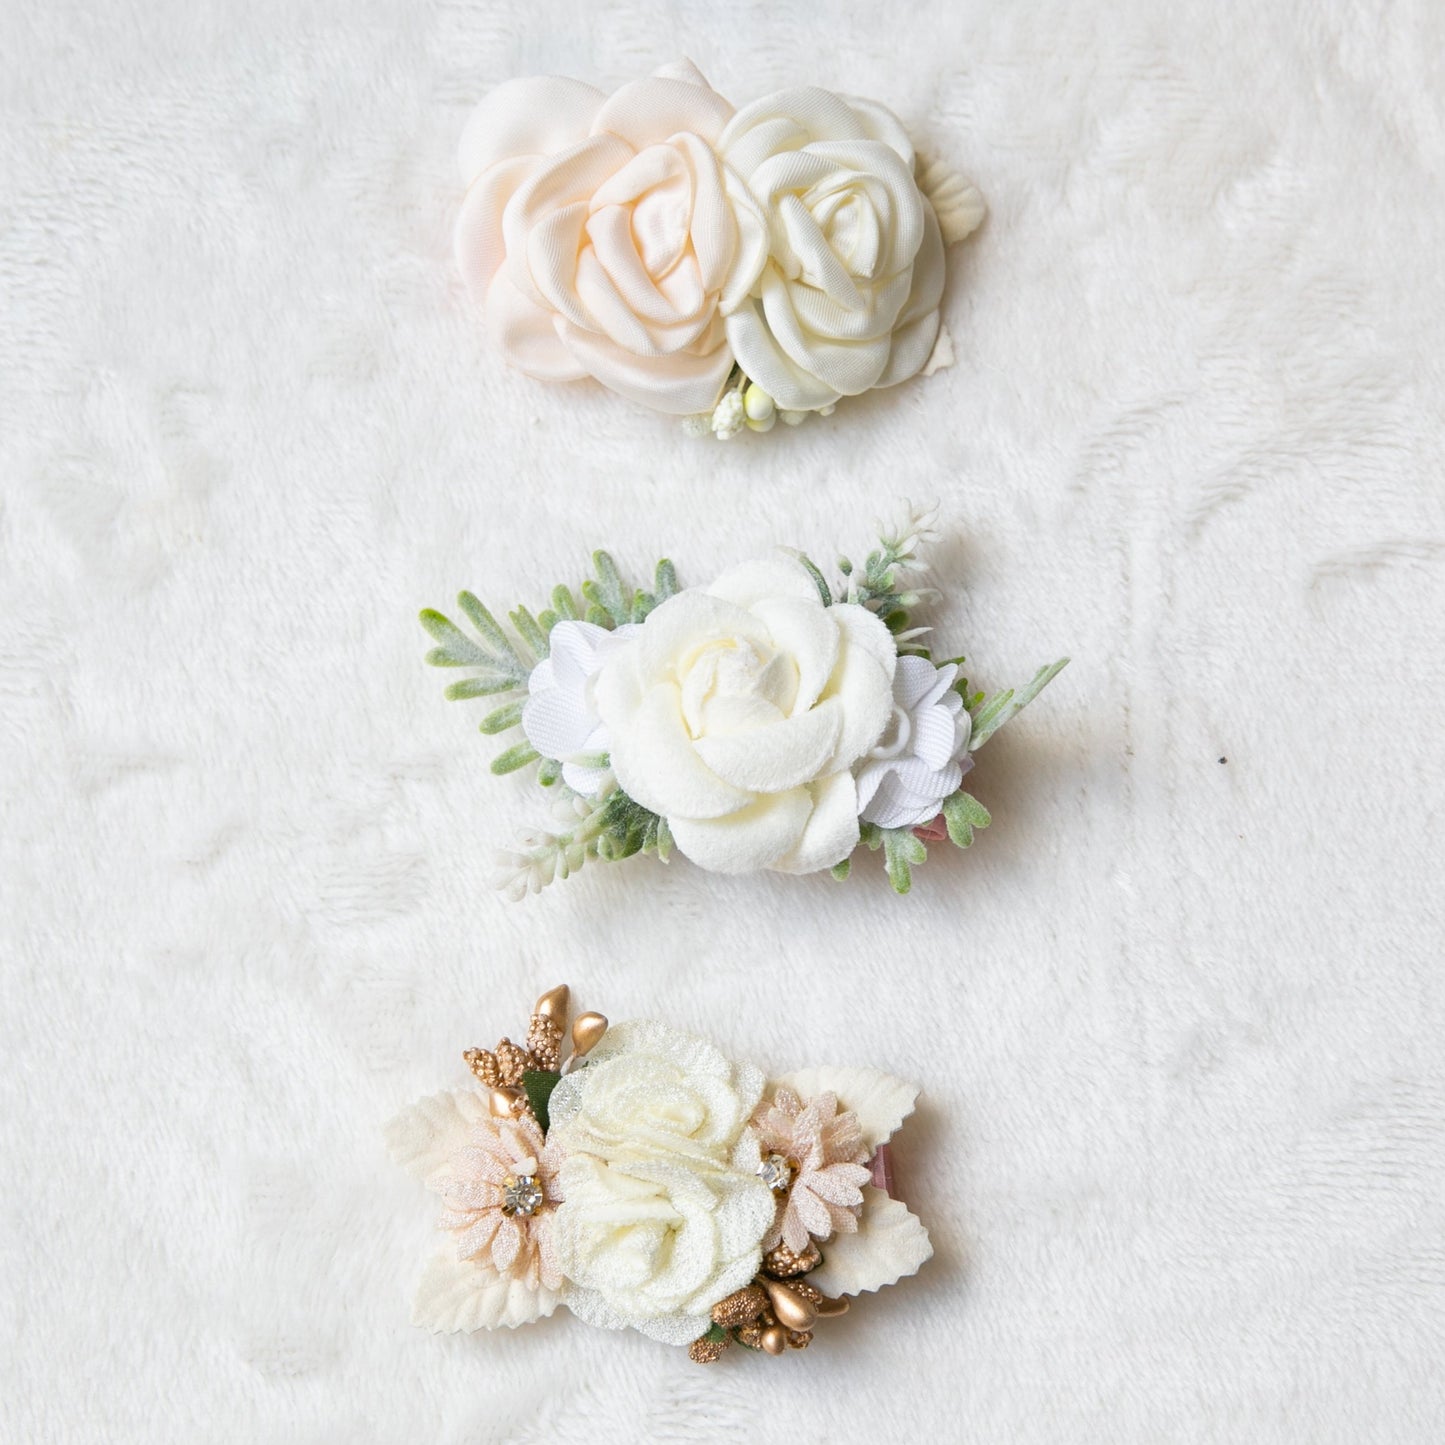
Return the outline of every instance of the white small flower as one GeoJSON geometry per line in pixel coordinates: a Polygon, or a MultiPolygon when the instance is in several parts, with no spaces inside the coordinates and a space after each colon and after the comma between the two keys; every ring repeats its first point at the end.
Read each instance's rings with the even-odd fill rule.
{"type": "Polygon", "coordinates": [[[609,751],[609,737],[593,706],[590,682],[609,654],[640,629],[629,623],[611,631],[591,623],[563,619],[553,626],[549,639],[550,654],[533,669],[528,681],[529,697],[523,709],[521,727],[528,741],[543,757],[561,761],[563,782],[577,793],[593,797],[610,777],[608,769],[598,765],[597,759],[609,751]]]}
{"type": "Polygon", "coordinates": [[[719,440],[728,440],[744,428],[746,421],[745,405],[741,394],[735,389],[727,392],[718,404],[712,416],[711,427],[719,440]]]}
{"type": "Polygon", "coordinates": [[[860,818],[884,828],[917,827],[936,818],[943,802],[957,790],[964,774],[973,764],[966,752],[970,723],[958,692],[952,688],[958,669],[952,662],[939,668],[923,657],[901,655],[893,678],[893,715],[881,739],[862,762],[857,777],[860,818]]]}

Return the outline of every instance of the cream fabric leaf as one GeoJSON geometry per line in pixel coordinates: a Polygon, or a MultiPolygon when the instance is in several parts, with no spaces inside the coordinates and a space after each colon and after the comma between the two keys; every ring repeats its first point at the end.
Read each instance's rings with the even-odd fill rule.
{"type": "Polygon", "coordinates": [[[885,1288],[914,1273],[932,1256],[933,1250],[925,1227],[902,1203],[870,1185],[862,1188],[863,1204],[856,1232],[836,1234],[823,1248],[823,1263],[807,1276],[809,1282],[829,1296],[855,1295],[885,1288]]]}
{"type": "Polygon", "coordinates": [[[930,202],[937,216],[944,244],[952,245],[966,238],[981,225],[987,214],[987,206],[981,192],[971,183],[941,160],[934,160],[920,166],[918,173],[918,185],[930,202]]]}
{"type": "Polygon", "coordinates": [[[471,1129],[476,1122],[490,1119],[489,1105],[476,1090],[463,1089],[439,1093],[422,1099],[393,1118],[384,1127],[384,1139],[391,1158],[418,1179],[426,1180],[454,1154],[468,1143],[471,1129]]]}
{"type": "Polygon", "coordinates": [[[501,1327],[512,1328],[549,1316],[563,1300],[563,1292],[528,1285],[524,1280],[502,1277],[490,1263],[477,1259],[459,1260],[453,1247],[444,1248],[434,1255],[425,1268],[413,1304],[413,1323],[437,1333],[470,1332],[501,1327]]]}
{"type": "Polygon", "coordinates": [[[779,1081],[805,1099],[826,1093],[835,1094],[841,1108],[852,1112],[857,1116],[865,1144],[871,1150],[888,1141],[914,1109],[919,1090],[917,1086],[871,1067],[843,1067],[822,1065],[807,1068],[784,1075],[779,1081]]]}

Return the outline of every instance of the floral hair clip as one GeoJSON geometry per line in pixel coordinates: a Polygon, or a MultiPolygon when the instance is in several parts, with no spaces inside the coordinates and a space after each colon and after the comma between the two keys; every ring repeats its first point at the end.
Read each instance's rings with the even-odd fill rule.
{"type": "Polygon", "coordinates": [[[894,1195],[889,1142],[914,1107],[917,1088],[872,1068],[809,1067],[769,1083],[755,1066],[730,1060],[709,1042],[654,1020],[609,1025],[600,1014],[582,1013],[568,1026],[569,990],[560,985],[537,1000],[523,1047],[504,1038],[491,1050],[471,1049],[463,1055],[478,1084],[425,1098],[387,1125],[391,1155],[441,1198],[440,1228],[448,1237],[423,1273],[415,1303],[414,1321],[439,1333],[517,1326],[548,1316],[562,1303],[586,1323],[612,1329],[631,1327],[663,1343],[688,1346],[693,1360],[711,1363],[734,1341],[772,1355],[808,1345],[818,1322],[847,1312],[850,1296],[877,1290],[917,1271],[933,1254],[925,1228],[894,1195]]]}
{"type": "Polygon", "coordinates": [[[785,552],[734,567],[705,587],[680,589],[671,561],[659,562],[651,592],[628,587],[605,551],[594,554],[596,577],[581,584],[581,600],[565,585],[553,590],[550,607],[535,615],[523,606],[511,612],[512,637],[470,592],[458,597],[475,639],[435,610],[420,617],[437,644],[426,660],[474,673],[446,690],[451,699],[506,696],[480,723],[484,734],[520,728],[524,738],[492,761],[494,774],[535,766],[538,783],[560,795],[555,828],[532,835],[498,858],[496,885],[517,899],[579,869],[589,857],[615,860],[650,852],[666,862],[673,847],[703,869],[732,875],[767,869],[798,875],[827,869],[842,880],[858,843],[883,851],[892,886],[905,894],[929,844],[947,840],[965,849],[991,816],[961,785],[979,749],[1065,666],[1067,658],[1039,669],[1026,687],[985,695],[963,677],[961,656],[936,663],[921,640],[928,627],[909,627],[909,610],[937,593],[922,586],[918,547],[933,538],[936,508],[907,512],[900,526],[887,528],[861,568],[841,557],[833,584],[806,555],[785,552]]]}
{"type": "Polygon", "coordinates": [[[975,231],[985,212],[979,191],[941,164],[921,164],[899,119],[880,104],[811,87],[784,90],[736,110],[684,59],[609,95],[577,80],[537,76],[503,83],[476,108],[460,141],[460,165],[466,191],[454,237],[460,271],[504,358],[533,377],[561,382],[589,377],[646,407],[689,418],[690,431],[725,438],[831,412],[840,398],[895,384],[951,363],[952,349],[939,324],[946,246],[975,231]]]}

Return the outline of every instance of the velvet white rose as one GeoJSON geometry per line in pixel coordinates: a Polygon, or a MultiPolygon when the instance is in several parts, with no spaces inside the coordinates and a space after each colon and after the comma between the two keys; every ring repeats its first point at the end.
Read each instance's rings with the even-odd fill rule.
{"type": "Polygon", "coordinates": [[[622,789],[641,805],[666,818],[679,851],[707,870],[737,874],[763,868],[799,874],[830,867],[847,857],[859,840],[857,789],[851,769],[878,740],[891,714],[896,651],[892,636],[877,616],[858,604],[825,605],[808,569],[791,557],[779,556],[733,568],[705,589],[684,590],[655,608],[631,642],[610,655],[593,679],[593,702],[610,739],[612,768],[622,789]]]}
{"type": "Polygon", "coordinates": [[[757,1069],[733,1063],[707,1042],[654,1021],[613,1025],[584,1067],[564,1077],[551,1097],[549,1143],[566,1154],[552,1236],[562,1271],[569,1281],[568,1307],[588,1323],[609,1328],[632,1327],[664,1343],[687,1344],[708,1330],[712,1305],[751,1281],[760,1263],[762,1239],[774,1221],[774,1195],[756,1174],[760,1161],[758,1136],[748,1124],[765,1082],[757,1069]]]}
{"type": "Polygon", "coordinates": [[[936,819],[943,802],[955,792],[974,762],[967,752],[971,720],[954,685],[958,670],[954,662],[937,667],[925,657],[901,656],[895,673],[893,713],[888,726],[858,771],[858,794],[861,818],[885,828],[916,827],[936,819]]]}
{"type": "Polygon", "coordinates": [[[848,395],[907,380],[927,364],[940,328],[939,307],[945,275],[944,244],[937,215],[916,181],[914,149],[896,116],[880,105],[811,86],[777,93],[746,106],[730,119],[717,145],[725,166],[743,177],[768,219],[770,256],[742,302],[725,307],[727,335],[740,367],[786,411],[819,410],[848,395]]]}
{"type": "Polygon", "coordinates": [[[766,224],[749,192],[719,158],[714,147],[733,109],[688,62],[678,62],[609,96],[584,83],[559,77],[520,78],[501,85],[478,106],[461,140],[460,160],[467,191],[454,237],[459,268],[504,358],[532,376],[557,381],[587,377],[650,407],[680,415],[712,409],[734,364],[720,313],[749,288],[763,261],[766,224]]]}

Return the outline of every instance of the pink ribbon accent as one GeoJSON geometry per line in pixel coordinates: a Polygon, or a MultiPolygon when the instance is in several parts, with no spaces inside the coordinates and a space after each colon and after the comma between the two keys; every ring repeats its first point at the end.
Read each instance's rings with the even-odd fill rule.
{"type": "Polygon", "coordinates": [[[879,1145],[869,1164],[872,1174],[872,1184],[892,1198],[894,1180],[891,1156],[891,1148],[887,1142],[879,1145]]]}

